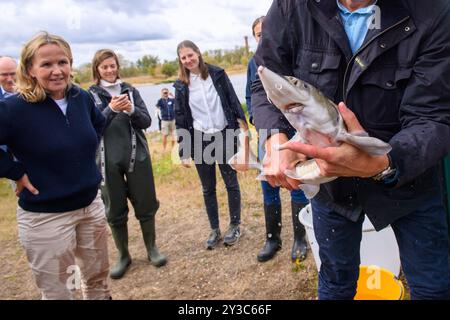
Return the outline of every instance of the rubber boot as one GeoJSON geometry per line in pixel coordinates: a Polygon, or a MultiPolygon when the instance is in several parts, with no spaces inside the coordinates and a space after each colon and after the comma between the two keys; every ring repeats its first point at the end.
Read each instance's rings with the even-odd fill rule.
{"type": "Polygon", "coordinates": [[[153,266],[158,267],[164,266],[168,262],[165,256],[159,253],[158,248],[157,250],[155,239],[156,241],[155,228],[155,217],[152,218],[144,222],[140,222],[142,232],[144,241],[147,251],[149,260],[153,266]]]}
{"type": "Polygon", "coordinates": [[[116,247],[118,251],[118,259],[116,263],[112,268],[110,272],[110,277],[113,279],[119,279],[123,277],[131,264],[132,260],[128,250],[128,233],[127,224],[119,226],[110,226],[112,234],[116,247]]]}
{"type": "Polygon", "coordinates": [[[294,241],[291,254],[292,262],[296,262],[297,260],[302,261],[306,259],[307,255],[307,242],[305,237],[306,233],[305,228],[299,219],[299,213],[307,204],[291,202],[292,212],[293,225],[294,237],[294,241]]]}
{"type": "Polygon", "coordinates": [[[282,247],[282,241],[280,236],[281,232],[281,215],[282,211],[281,209],[281,205],[275,204],[277,205],[264,205],[264,210],[266,226],[266,241],[262,250],[258,254],[256,259],[260,262],[264,262],[268,261],[274,257],[277,251],[279,251],[282,247]]]}

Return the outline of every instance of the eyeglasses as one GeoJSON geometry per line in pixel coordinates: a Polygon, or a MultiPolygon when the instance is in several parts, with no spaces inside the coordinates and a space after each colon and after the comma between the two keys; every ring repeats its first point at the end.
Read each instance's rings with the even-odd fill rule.
{"type": "Polygon", "coordinates": [[[4,77],[8,77],[8,76],[12,77],[16,76],[16,73],[14,72],[10,73],[0,73],[0,76],[4,77]]]}
{"type": "Polygon", "coordinates": [[[168,95],[168,92],[163,92],[164,95],[168,95]]]}

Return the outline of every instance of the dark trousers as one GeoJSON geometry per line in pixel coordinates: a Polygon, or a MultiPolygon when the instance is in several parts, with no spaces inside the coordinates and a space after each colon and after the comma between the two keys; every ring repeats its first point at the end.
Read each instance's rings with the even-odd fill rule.
{"type": "MultiPolygon", "coordinates": [[[[216,191],[216,164],[196,164],[197,171],[199,175],[202,184],[204,200],[211,228],[215,229],[219,228],[219,222],[218,205],[216,191]]],[[[227,164],[219,164],[220,171],[227,190],[230,219],[230,224],[240,224],[241,208],[241,198],[239,185],[236,172],[227,164]]]]}
{"type": "Polygon", "coordinates": [[[237,174],[227,163],[229,158],[237,152],[237,142],[235,138],[233,141],[227,141],[226,130],[223,131],[208,135],[199,131],[195,131],[194,134],[202,138],[194,141],[193,150],[193,158],[196,164],[196,168],[200,178],[202,186],[205,205],[211,228],[215,229],[219,228],[219,222],[218,205],[216,191],[216,162],[218,165],[227,190],[230,219],[230,224],[240,224],[241,208],[241,197],[237,174]],[[211,147],[219,138],[221,142],[216,145],[220,150],[216,150],[208,151],[211,147]]]}
{"type": "MultiPolygon", "coordinates": [[[[441,197],[437,196],[409,214],[393,223],[392,227],[398,243],[402,267],[410,287],[412,299],[450,299],[450,278],[448,228],[446,220],[446,214],[441,197]]],[[[319,275],[318,295],[320,300],[345,300],[352,299],[356,293],[356,286],[359,275],[360,255],[360,246],[362,235],[363,216],[355,223],[334,212],[318,201],[312,200],[314,232],[319,246],[319,255],[322,263],[319,275]]]]}

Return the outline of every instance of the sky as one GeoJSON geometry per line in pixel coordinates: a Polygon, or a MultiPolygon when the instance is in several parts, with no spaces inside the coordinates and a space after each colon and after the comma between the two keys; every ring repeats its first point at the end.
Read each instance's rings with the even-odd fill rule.
{"type": "Polygon", "coordinates": [[[71,45],[74,57],[74,67],[90,62],[96,50],[104,48],[112,49],[121,54],[127,59],[134,62],[145,54],[157,56],[162,60],[174,60],[176,56],[176,47],[179,42],[188,39],[194,41],[202,51],[217,49],[230,49],[244,45],[244,36],[248,36],[251,50],[255,49],[256,45],[251,32],[251,24],[258,17],[266,14],[273,0],[128,0],[0,0],[1,19],[0,26],[0,55],[6,55],[18,58],[23,44],[39,31],[44,30],[64,37],[71,45]]]}

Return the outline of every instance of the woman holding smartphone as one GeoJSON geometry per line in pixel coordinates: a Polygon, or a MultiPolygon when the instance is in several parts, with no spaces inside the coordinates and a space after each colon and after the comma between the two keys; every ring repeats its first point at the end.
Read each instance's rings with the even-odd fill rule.
{"type": "Polygon", "coordinates": [[[139,220],[149,260],[154,266],[159,267],[166,264],[166,258],[158,252],[155,242],[155,215],[159,207],[159,203],[156,196],[151,160],[147,141],[143,130],[151,126],[151,119],[146,106],[137,89],[120,80],[120,67],[117,55],[112,50],[102,49],[95,54],[92,65],[93,78],[96,84],[90,87],[89,91],[93,97],[96,104],[106,118],[107,122],[103,140],[100,146],[99,155],[103,179],[101,188],[106,210],[106,214],[119,255],[117,263],[112,269],[110,274],[111,278],[116,279],[122,278],[132,261],[128,249],[128,198],[134,208],[135,216],[139,220]]]}

